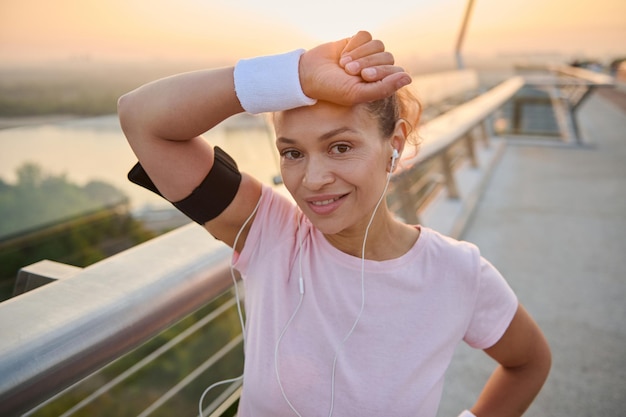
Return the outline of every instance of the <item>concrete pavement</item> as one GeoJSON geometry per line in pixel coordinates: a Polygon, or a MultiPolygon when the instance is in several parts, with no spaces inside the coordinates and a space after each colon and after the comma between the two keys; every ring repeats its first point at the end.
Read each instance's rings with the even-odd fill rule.
{"type": "MultiPolygon", "coordinates": [[[[484,255],[500,270],[544,331],[553,350],[553,367],[546,385],[525,416],[532,417],[570,417],[579,416],[626,417],[626,108],[602,94],[594,93],[580,108],[579,119],[586,146],[509,141],[461,238],[476,243],[484,255]]],[[[449,371],[439,417],[456,416],[462,409],[470,407],[493,368],[493,363],[484,353],[461,346],[449,371]]]]}

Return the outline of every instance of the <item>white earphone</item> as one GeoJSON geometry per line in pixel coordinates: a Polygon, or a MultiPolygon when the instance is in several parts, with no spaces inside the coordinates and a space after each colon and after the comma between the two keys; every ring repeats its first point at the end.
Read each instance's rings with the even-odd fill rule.
{"type": "Polygon", "coordinates": [[[396,161],[399,157],[399,153],[397,149],[395,148],[393,149],[390,171],[390,173],[392,173],[395,166],[396,161]]]}

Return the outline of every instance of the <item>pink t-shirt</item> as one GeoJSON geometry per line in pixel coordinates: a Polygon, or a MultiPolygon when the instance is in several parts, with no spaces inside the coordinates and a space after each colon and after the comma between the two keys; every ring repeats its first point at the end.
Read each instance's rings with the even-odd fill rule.
{"type": "Polygon", "coordinates": [[[469,243],[456,241],[423,226],[417,243],[404,256],[383,262],[366,260],[364,264],[365,307],[357,326],[346,342],[342,344],[361,309],[361,259],[342,252],[333,247],[292,202],[265,187],[254,223],[235,266],[243,274],[247,317],[244,380],[238,415],[242,417],[278,417],[295,415],[280,391],[275,370],[275,352],[277,341],[300,301],[299,279],[301,269],[305,290],[301,306],[282,338],[277,353],[279,375],[287,398],[302,417],[328,416],[331,405],[333,359],[337,356],[334,384],[333,416],[342,417],[418,416],[435,417],[441,396],[444,375],[457,345],[463,340],[475,348],[488,348],[497,342],[508,326],[517,309],[516,296],[495,268],[481,257],[477,247],[469,243]]]}

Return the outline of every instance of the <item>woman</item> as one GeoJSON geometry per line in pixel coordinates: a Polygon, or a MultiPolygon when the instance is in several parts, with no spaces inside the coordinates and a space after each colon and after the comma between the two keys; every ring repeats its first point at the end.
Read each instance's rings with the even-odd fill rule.
{"type": "Polygon", "coordinates": [[[219,239],[234,248],[237,269],[242,273],[246,291],[245,371],[238,416],[435,416],[442,391],[443,377],[456,346],[462,340],[492,356],[499,364],[467,416],[520,416],[545,382],[550,365],[550,352],[543,335],[498,272],[480,254],[474,245],[449,239],[425,227],[403,224],[393,217],[384,198],[390,176],[416,121],[408,118],[410,108],[398,90],[412,81],[382,44],[365,31],[351,38],[321,45],[311,50],[241,61],[234,67],[182,74],[145,85],[119,99],[119,112],[122,128],[140,162],[130,177],[164,196],[219,239]],[[240,173],[228,155],[198,136],[232,115],[243,112],[274,112],[276,145],[281,156],[281,175],[295,205],[248,175],[240,173]]]}

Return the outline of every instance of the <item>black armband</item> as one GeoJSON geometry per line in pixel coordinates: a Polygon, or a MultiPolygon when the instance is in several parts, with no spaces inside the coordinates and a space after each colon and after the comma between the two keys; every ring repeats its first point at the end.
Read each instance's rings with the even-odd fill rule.
{"type": "MultiPolygon", "coordinates": [[[[177,202],[171,202],[174,206],[191,219],[201,225],[221,214],[236,196],[242,177],[234,160],[224,151],[216,146],[214,150],[214,164],[205,178],[197,188],[187,197],[177,202]]],[[[128,172],[128,179],[132,182],[145,188],[161,196],[162,196],[139,162],[128,172]]]]}

